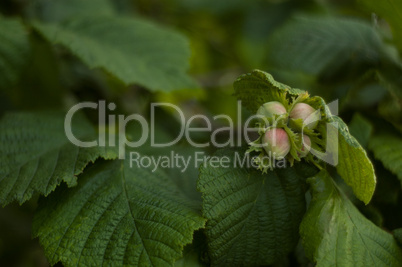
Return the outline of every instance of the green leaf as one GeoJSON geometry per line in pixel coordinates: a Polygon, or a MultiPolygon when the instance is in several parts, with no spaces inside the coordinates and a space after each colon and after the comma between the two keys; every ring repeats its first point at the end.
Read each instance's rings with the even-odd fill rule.
{"type": "Polygon", "coordinates": [[[376,178],[373,166],[366,153],[359,143],[349,132],[347,125],[337,116],[333,116],[332,121],[338,124],[339,133],[338,146],[338,164],[336,167],[339,174],[349,186],[351,186],[356,197],[361,200],[366,204],[368,204],[373,196],[376,184],[376,178]]]}
{"type": "Polygon", "coordinates": [[[395,42],[399,47],[400,50],[402,50],[402,37],[399,35],[402,30],[402,12],[401,14],[402,6],[402,2],[398,0],[374,1],[376,0],[359,0],[359,2],[365,6],[370,12],[374,12],[378,15],[386,20],[390,24],[395,42]]]}
{"type": "Polygon", "coordinates": [[[0,17],[0,89],[6,90],[10,90],[13,85],[17,82],[29,56],[30,47],[29,45],[28,34],[22,23],[19,19],[12,19],[0,17]]]}
{"type": "MultiPolygon", "coordinates": [[[[157,157],[163,159],[173,159],[176,155],[186,159],[186,163],[180,163],[176,166],[162,166],[160,162],[159,168],[163,169],[165,172],[178,187],[180,191],[198,206],[201,207],[201,203],[202,201],[200,192],[196,191],[197,184],[197,180],[199,176],[199,167],[200,163],[198,160],[209,156],[204,150],[186,145],[175,145],[164,148],[158,147],[144,146],[137,148],[132,152],[142,155],[157,157]]],[[[151,168],[155,168],[159,166],[152,162],[151,168]]],[[[174,138],[170,138],[165,142],[170,142],[174,138]]]]}
{"type": "Polygon", "coordinates": [[[358,142],[364,147],[367,147],[368,142],[370,137],[373,130],[373,127],[371,123],[359,113],[355,113],[350,123],[349,124],[349,130],[351,135],[355,137],[358,142]]]}
{"type": "Polygon", "coordinates": [[[375,157],[382,162],[385,167],[393,173],[398,176],[402,184],[402,140],[400,136],[399,137],[395,135],[389,134],[385,134],[375,135],[369,140],[369,149],[373,151],[375,157]]]}
{"type": "Polygon", "coordinates": [[[307,212],[300,226],[300,233],[305,251],[307,256],[320,266],[401,266],[402,262],[402,251],[398,246],[392,235],[376,226],[362,215],[357,209],[336,186],[325,170],[323,170],[316,176],[307,180],[311,187],[313,197],[307,212]]]}
{"type": "Polygon", "coordinates": [[[81,176],[77,187],[68,190],[61,188],[49,197],[41,200],[34,218],[33,229],[34,236],[38,238],[50,263],[54,264],[60,261],[66,266],[170,266],[181,256],[184,245],[191,243],[194,231],[204,226],[205,220],[196,212],[187,206],[186,199],[179,193],[177,188],[163,172],[152,172],[147,169],[131,167],[128,160],[124,162],[116,161],[96,165],[81,176]]]}
{"type": "Polygon", "coordinates": [[[194,86],[193,82],[186,74],[189,63],[190,50],[187,40],[180,34],[171,30],[163,28],[141,19],[105,16],[79,17],[62,24],[49,24],[35,23],[34,27],[47,39],[54,44],[60,44],[66,47],[91,68],[103,68],[127,84],[138,84],[153,90],[169,91],[194,86]]]}
{"type": "Polygon", "coordinates": [[[269,63],[276,68],[290,70],[301,70],[307,73],[315,74],[319,74],[327,70],[332,71],[347,62],[353,60],[357,60],[375,62],[379,60],[382,47],[381,39],[375,30],[369,24],[362,21],[347,19],[342,19],[326,17],[309,17],[311,18],[298,17],[290,22],[273,34],[268,44],[268,50],[271,51],[268,58],[269,63]]]}
{"type": "MultiPolygon", "coordinates": [[[[115,158],[117,153],[104,147],[83,148],[75,146],[68,140],[64,131],[64,112],[21,112],[6,114],[0,122],[0,204],[5,205],[16,199],[21,204],[31,198],[34,194],[39,193],[46,196],[50,193],[63,181],[69,186],[75,186],[77,182],[77,177],[89,162],[95,161],[98,157],[115,158]]],[[[78,139],[97,139],[97,135],[93,127],[82,117],[75,115],[71,126],[74,134],[78,139]]]]}
{"type": "Polygon", "coordinates": [[[277,101],[283,103],[287,107],[286,93],[296,96],[299,94],[304,93],[304,91],[298,89],[294,89],[284,84],[275,81],[273,77],[268,73],[258,70],[253,70],[252,72],[240,76],[234,83],[235,96],[242,101],[242,104],[252,112],[255,113],[261,105],[267,102],[272,101],[277,101]]]}
{"type": "MultiPolygon", "coordinates": [[[[244,151],[221,150],[214,156],[223,161],[230,162],[226,166],[214,166],[212,161],[201,167],[198,189],[202,194],[203,200],[203,214],[208,219],[205,232],[207,237],[212,266],[250,266],[269,265],[284,257],[293,250],[298,240],[298,227],[305,211],[304,178],[315,174],[315,168],[300,164],[296,164],[294,168],[278,168],[264,175],[255,168],[240,167],[239,163],[244,159],[244,151]]],[[[252,162],[250,156],[248,163],[252,162]]]]}

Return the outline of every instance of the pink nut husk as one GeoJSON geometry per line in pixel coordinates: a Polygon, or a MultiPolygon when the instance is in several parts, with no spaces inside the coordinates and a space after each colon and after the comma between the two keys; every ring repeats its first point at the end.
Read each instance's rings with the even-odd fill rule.
{"type": "Polygon", "coordinates": [[[287,113],[287,111],[286,109],[280,102],[276,101],[272,101],[264,104],[258,109],[257,114],[258,115],[260,115],[264,117],[272,117],[275,115],[282,115],[287,113]]]}
{"type": "Polygon", "coordinates": [[[317,125],[320,119],[320,113],[315,110],[314,108],[309,105],[305,103],[297,103],[293,108],[288,116],[292,119],[302,119],[305,126],[310,129],[314,129],[317,125]]]}
{"type": "Polygon", "coordinates": [[[285,157],[289,152],[290,150],[290,143],[288,135],[284,129],[280,128],[272,128],[274,129],[267,130],[264,134],[262,141],[263,146],[268,155],[271,156],[276,159],[280,159],[285,157]]]}

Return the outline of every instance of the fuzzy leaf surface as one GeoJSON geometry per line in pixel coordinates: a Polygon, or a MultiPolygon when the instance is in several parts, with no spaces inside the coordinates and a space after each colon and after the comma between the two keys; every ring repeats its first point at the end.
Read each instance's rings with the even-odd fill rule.
{"type": "Polygon", "coordinates": [[[281,103],[287,107],[286,92],[296,96],[297,95],[305,92],[298,89],[294,89],[284,84],[275,81],[271,74],[258,70],[253,70],[252,72],[240,76],[234,83],[235,96],[242,101],[242,105],[243,105],[251,111],[255,113],[261,105],[267,102],[273,101],[277,101],[281,103]]]}
{"type": "Polygon", "coordinates": [[[244,151],[223,150],[214,155],[222,159],[228,158],[230,167],[214,166],[212,162],[201,168],[198,188],[203,198],[203,214],[208,219],[205,232],[207,237],[212,266],[254,266],[269,265],[286,256],[295,246],[298,240],[298,230],[299,224],[305,211],[304,184],[304,177],[315,175],[315,168],[297,163],[294,168],[278,168],[263,175],[257,168],[232,167],[238,156],[243,161],[244,151]]]}
{"type": "Polygon", "coordinates": [[[41,200],[34,218],[33,229],[34,236],[38,237],[47,257],[52,265],[60,261],[66,266],[172,266],[175,260],[180,258],[184,246],[192,241],[194,231],[204,226],[205,220],[195,211],[187,205],[186,200],[179,192],[177,188],[163,172],[152,172],[148,169],[130,167],[128,160],[124,161],[117,160],[112,162],[97,164],[81,176],[77,187],[72,189],[60,188],[49,197],[41,200]]]}
{"type": "MultiPolygon", "coordinates": [[[[6,114],[0,121],[0,202],[3,206],[15,200],[21,204],[29,199],[36,193],[42,194],[46,196],[56,188],[61,182],[65,182],[69,186],[76,186],[78,176],[89,162],[93,162],[99,157],[110,159],[116,157],[117,153],[110,149],[103,147],[84,148],[76,146],[69,141],[64,130],[64,112],[23,112],[6,114]]],[[[90,123],[82,116],[74,117],[71,129],[76,138],[83,140],[87,139],[96,140],[98,135],[90,123]]]]}

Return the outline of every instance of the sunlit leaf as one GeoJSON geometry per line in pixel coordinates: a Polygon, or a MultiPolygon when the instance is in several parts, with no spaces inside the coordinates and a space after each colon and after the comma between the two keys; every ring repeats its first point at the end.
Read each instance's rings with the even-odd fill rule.
{"type": "Polygon", "coordinates": [[[400,266],[402,263],[402,251],[398,246],[392,235],[383,230],[364,217],[337,187],[326,171],[321,171],[318,175],[307,180],[311,186],[313,196],[308,210],[300,226],[300,232],[306,255],[320,266],[400,266]]]}

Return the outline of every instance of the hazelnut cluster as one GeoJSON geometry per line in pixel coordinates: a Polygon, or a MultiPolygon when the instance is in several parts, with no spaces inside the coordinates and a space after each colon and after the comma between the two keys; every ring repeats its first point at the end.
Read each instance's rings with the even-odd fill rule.
{"type": "Polygon", "coordinates": [[[300,159],[308,156],[312,145],[311,137],[317,136],[314,131],[316,128],[320,119],[320,111],[315,109],[307,103],[300,102],[296,102],[292,105],[287,110],[283,104],[277,101],[272,101],[264,104],[259,108],[256,115],[260,119],[258,124],[260,137],[255,141],[251,143],[248,152],[255,151],[260,152],[260,155],[253,160],[258,164],[258,168],[264,172],[275,167],[275,161],[287,159],[292,165],[295,160],[301,161],[300,159]]]}

